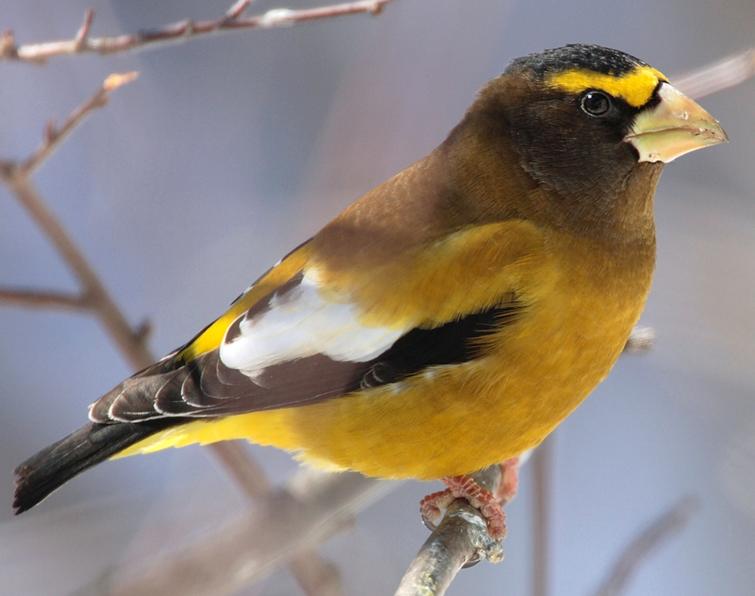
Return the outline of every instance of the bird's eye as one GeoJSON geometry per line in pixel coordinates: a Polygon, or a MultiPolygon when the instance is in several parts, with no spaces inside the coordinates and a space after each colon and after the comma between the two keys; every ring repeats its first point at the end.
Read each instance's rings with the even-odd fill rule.
{"type": "Polygon", "coordinates": [[[604,92],[592,90],[584,94],[581,101],[581,109],[590,116],[599,117],[606,115],[609,111],[611,107],[611,98],[606,94],[604,92]]]}

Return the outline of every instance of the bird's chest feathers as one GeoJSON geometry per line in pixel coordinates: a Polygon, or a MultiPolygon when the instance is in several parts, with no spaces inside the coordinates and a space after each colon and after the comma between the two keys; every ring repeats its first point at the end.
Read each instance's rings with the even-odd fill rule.
{"type": "Polygon", "coordinates": [[[644,245],[638,248],[608,248],[584,243],[571,243],[557,259],[558,279],[555,289],[543,302],[543,319],[546,326],[550,320],[553,325],[552,333],[566,342],[560,351],[575,353],[575,358],[580,361],[589,360],[592,355],[599,361],[604,361],[597,354],[615,358],[623,347],[629,333],[639,317],[644,305],[650,288],[654,266],[654,247],[644,245]],[[572,350],[564,349],[570,344],[580,349],[572,350]]]}
{"type": "Polygon", "coordinates": [[[556,425],[577,406],[608,373],[621,352],[632,328],[641,314],[650,287],[654,263],[654,251],[651,245],[636,251],[609,250],[591,244],[571,241],[554,241],[551,250],[553,257],[551,285],[529,307],[521,321],[509,329],[491,358],[498,358],[501,365],[490,369],[497,378],[488,382],[499,387],[501,395],[507,395],[506,400],[496,400],[492,407],[508,420],[539,420],[535,426],[556,425]],[[518,394],[513,399],[518,411],[511,417],[511,393],[518,394]]]}

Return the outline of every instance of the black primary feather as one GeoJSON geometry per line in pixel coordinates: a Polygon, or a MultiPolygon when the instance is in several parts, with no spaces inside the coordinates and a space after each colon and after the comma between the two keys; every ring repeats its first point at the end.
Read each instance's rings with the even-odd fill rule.
{"type": "Polygon", "coordinates": [[[137,424],[118,423],[114,424],[103,424],[89,423],[34,455],[15,469],[16,484],[13,507],[16,514],[24,512],[37,504],[63,484],[83,471],[156,432],[183,421],[176,418],[137,424]]]}

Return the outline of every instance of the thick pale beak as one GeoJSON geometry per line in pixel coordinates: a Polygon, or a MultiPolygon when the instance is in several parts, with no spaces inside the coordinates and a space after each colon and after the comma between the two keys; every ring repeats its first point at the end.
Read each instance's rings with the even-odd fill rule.
{"type": "Polygon", "coordinates": [[[639,113],[629,133],[624,140],[634,146],[639,154],[639,161],[652,162],[661,161],[667,163],[689,152],[728,141],[728,137],[717,121],[699,105],[668,83],[662,83],[659,90],[660,104],[639,113]]]}

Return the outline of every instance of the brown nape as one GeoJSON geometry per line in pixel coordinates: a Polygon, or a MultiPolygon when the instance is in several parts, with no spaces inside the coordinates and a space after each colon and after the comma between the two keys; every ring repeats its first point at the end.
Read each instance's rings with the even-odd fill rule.
{"type": "Polygon", "coordinates": [[[625,122],[606,123],[586,116],[579,108],[579,98],[545,88],[536,78],[522,73],[501,75],[486,86],[460,123],[436,152],[442,152],[444,161],[449,165],[450,186],[462,189],[457,195],[478,203],[475,208],[487,214],[495,213],[501,217],[524,217],[545,225],[568,229],[614,242],[641,240],[653,234],[652,198],[663,164],[639,163],[631,147],[623,141],[625,122]]]}

